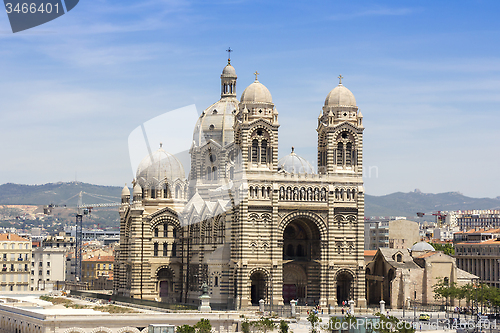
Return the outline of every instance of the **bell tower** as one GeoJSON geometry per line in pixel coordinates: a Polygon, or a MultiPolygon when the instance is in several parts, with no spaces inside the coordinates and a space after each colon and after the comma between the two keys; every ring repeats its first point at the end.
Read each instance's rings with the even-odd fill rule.
{"type": "Polygon", "coordinates": [[[362,121],[363,117],[356,104],[356,101],[351,91],[342,84],[343,75],[339,75],[339,85],[332,90],[327,96],[321,113],[318,119],[318,172],[321,174],[353,174],[360,177],[362,176],[363,125],[362,121]]]}
{"type": "Polygon", "coordinates": [[[221,98],[232,97],[236,98],[236,84],[237,76],[234,68],[231,64],[230,54],[233,50],[229,47],[227,51],[228,53],[228,62],[221,75],[221,98]]]}
{"type": "Polygon", "coordinates": [[[258,79],[259,72],[255,72],[255,81],[244,90],[241,96],[238,113],[235,118],[235,142],[241,147],[242,155],[242,165],[247,171],[252,170],[267,171],[277,171],[278,153],[278,112],[273,103],[271,94],[267,88],[258,79]]]}

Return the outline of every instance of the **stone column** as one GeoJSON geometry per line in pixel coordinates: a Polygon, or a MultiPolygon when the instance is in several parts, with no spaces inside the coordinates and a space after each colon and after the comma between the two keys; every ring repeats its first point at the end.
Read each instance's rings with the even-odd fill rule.
{"type": "Polygon", "coordinates": [[[351,315],[354,315],[354,308],[355,304],[354,300],[349,300],[349,310],[351,315]]]}
{"type": "Polygon", "coordinates": [[[384,314],[385,310],[385,302],[386,301],[382,300],[380,302],[380,313],[383,314],[384,314]]]}
{"type": "Polygon", "coordinates": [[[290,301],[291,309],[291,316],[294,317],[296,316],[296,310],[297,300],[292,300],[290,301]]]}

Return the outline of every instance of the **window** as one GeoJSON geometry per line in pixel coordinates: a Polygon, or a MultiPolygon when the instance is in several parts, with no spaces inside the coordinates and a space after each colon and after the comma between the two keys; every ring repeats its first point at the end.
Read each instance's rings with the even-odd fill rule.
{"type": "Polygon", "coordinates": [[[42,276],[43,273],[42,270],[39,270],[39,274],[37,275],[42,276]]]}
{"type": "Polygon", "coordinates": [[[4,253],[3,256],[3,260],[6,261],[7,261],[7,254],[4,253]]]}
{"type": "Polygon", "coordinates": [[[153,252],[154,257],[157,257],[158,255],[158,243],[154,243],[154,254],[153,252]]]}
{"type": "Polygon", "coordinates": [[[155,188],[151,188],[150,192],[152,200],[153,199],[157,198],[156,197],[156,190],[155,188]]]}
{"type": "Polygon", "coordinates": [[[177,231],[174,227],[173,232],[173,237],[174,239],[177,238],[177,231]]]}
{"type": "Polygon", "coordinates": [[[257,139],[254,139],[252,143],[251,154],[251,159],[252,163],[258,163],[258,150],[259,146],[258,141],[257,139]]]}
{"type": "Polygon", "coordinates": [[[213,179],[212,178],[212,171],[211,167],[207,167],[206,175],[206,179],[209,180],[213,179]]]}
{"type": "Polygon", "coordinates": [[[343,143],[338,143],[337,150],[337,166],[343,166],[343,143]]]}
{"type": "Polygon", "coordinates": [[[47,267],[50,267],[50,262],[47,262],[47,267]]]}
{"type": "Polygon", "coordinates": [[[178,244],[174,243],[172,245],[172,257],[176,257],[176,245],[178,244]]]}
{"type": "Polygon", "coordinates": [[[346,166],[351,166],[352,162],[351,160],[352,156],[352,143],[347,143],[346,148],[346,166]]]}
{"type": "Polygon", "coordinates": [[[163,226],[163,237],[168,237],[168,225],[166,222],[163,226]]]}
{"type": "Polygon", "coordinates": [[[396,257],[396,261],[398,262],[402,262],[402,255],[401,254],[397,254],[396,257]]]}
{"type": "Polygon", "coordinates": [[[260,162],[262,164],[266,164],[267,162],[267,140],[262,140],[260,154],[261,155],[260,162]]]}
{"type": "Polygon", "coordinates": [[[213,175],[213,180],[217,180],[218,176],[217,171],[217,167],[214,166],[212,169],[213,175]]]}
{"type": "Polygon", "coordinates": [[[163,255],[164,257],[168,256],[168,245],[167,243],[163,243],[163,255]]]}
{"type": "Polygon", "coordinates": [[[47,275],[50,275],[50,270],[47,270],[47,275]]]}
{"type": "Polygon", "coordinates": [[[214,280],[214,286],[217,287],[218,285],[218,277],[216,276],[214,280]]]}
{"type": "Polygon", "coordinates": [[[158,237],[159,232],[158,228],[155,228],[154,231],[154,237],[158,237]]]}

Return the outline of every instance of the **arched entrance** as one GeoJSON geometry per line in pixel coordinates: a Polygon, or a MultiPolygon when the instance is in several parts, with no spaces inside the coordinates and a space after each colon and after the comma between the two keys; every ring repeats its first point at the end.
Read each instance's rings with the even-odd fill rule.
{"type": "Polygon", "coordinates": [[[283,232],[283,300],[287,305],[290,300],[294,299],[298,300],[300,304],[307,303],[312,304],[319,303],[320,297],[320,265],[318,262],[321,257],[321,249],[320,244],[321,240],[320,231],[315,222],[306,217],[301,216],[292,220],[285,228],[283,232]]]}
{"type": "Polygon", "coordinates": [[[261,271],[257,271],[252,274],[250,278],[251,280],[251,301],[252,305],[257,305],[259,304],[259,300],[262,299],[266,300],[267,296],[267,291],[266,278],[265,274],[261,271]]]}
{"type": "Polygon", "coordinates": [[[338,274],[336,279],[337,291],[337,296],[336,294],[338,304],[341,305],[343,301],[348,301],[353,299],[353,277],[349,272],[343,271],[339,273],[338,274]]]}
{"type": "Polygon", "coordinates": [[[161,268],[157,273],[158,286],[159,296],[162,302],[163,301],[167,301],[167,298],[173,296],[173,278],[174,278],[172,270],[170,268],[164,267],[166,268],[161,268]]]}
{"type": "Polygon", "coordinates": [[[283,269],[283,299],[286,305],[292,300],[297,300],[301,303],[304,303],[307,292],[307,276],[303,267],[297,264],[291,263],[285,265],[283,269]]]}

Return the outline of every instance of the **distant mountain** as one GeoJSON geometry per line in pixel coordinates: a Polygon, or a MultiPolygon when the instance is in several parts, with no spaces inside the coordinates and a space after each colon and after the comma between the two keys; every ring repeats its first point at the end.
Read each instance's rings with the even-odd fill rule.
{"type": "Polygon", "coordinates": [[[83,203],[88,204],[111,202],[120,202],[121,192],[122,188],[117,186],[105,186],[95,185],[79,182],[59,182],[57,183],[51,183],[40,185],[24,185],[9,183],[0,185],[0,205],[5,204],[47,205],[52,203],[59,205],[65,204],[69,206],[76,206],[79,192],[82,191],[91,195],[83,194],[83,203]]]}
{"type": "MultiPolygon", "coordinates": [[[[377,196],[365,195],[365,216],[404,216],[415,221],[417,212],[431,213],[435,211],[449,210],[500,209],[500,197],[494,198],[475,198],[467,197],[457,192],[451,192],[435,194],[425,193],[415,190],[414,192],[404,193],[398,192],[382,196],[377,196]]],[[[431,217],[426,220],[433,220],[431,217]]]]}
{"type": "MultiPolygon", "coordinates": [[[[442,210],[500,209],[500,196],[496,198],[473,198],[467,197],[457,192],[451,192],[436,194],[424,193],[417,190],[407,193],[398,192],[382,196],[365,195],[365,216],[403,216],[415,220],[417,211],[427,213],[442,210]]],[[[90,204],[110,202],[119,202],[122,188],[118,186],[102,186],[79,182],[59,182],[40,185],[22,185],[9,183],[0,185],[0,205],[18,205],[22,204],[29,205],[47,205],[51,203],[61,205],[76,206],[79,192],[83,191],[91,195],[84,194],[83,199],[84,204],[90,204]]]]}

